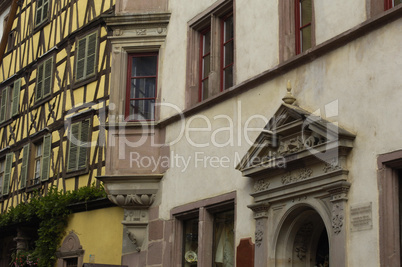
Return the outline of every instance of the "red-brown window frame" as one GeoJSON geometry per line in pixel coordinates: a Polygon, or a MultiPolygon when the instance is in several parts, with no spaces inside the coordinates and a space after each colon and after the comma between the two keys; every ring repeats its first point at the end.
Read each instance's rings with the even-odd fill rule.
{"type": "Polygon", "coordinates": [[[205,98],[203,96],[203,83],[204,81],[209,79],[209,73],[204,79],[203,76],[204,69],[203,67],[204,59],[209,55],[211,55],[211,45],[210,43],[210,48],[208,53],[205,54],[203,53],[204,49],[204,45],[205,35],[209,32],[211,36],[211,27],[208,27],[200,32],[200,45],[199,54],[200,52],[199,59],[199,101],[202,101],[207,98],[208,96],[205,98]]]}
{"type": "MultiPolygon", "coordinates": [[[[233,66],[234,64],[234,60],[229,64],[225,66],[224,64],[225,54],[225,45],[231,42],[235,43],[234,42],[234,37],[233,37],[225,42],[225,35],[224,37],[225,29],[225,23],[228,19],[232,17],[233,19],[233,12],[231,12],[223,17],[221,23],[221,50],[220,61],[221,65],[220,90],[223,91],[225,87],[224,81],[224,77],[225,71],[228,68],[233,66]]],[[[234,43],[233,46],[234,48],[234,43]]]]}
{"type": "Polygon", "coordinates": [[[309,26],[313,27],[312,26],[312,21],[304,25],[300,25],[301,23],[302,14],[301,13],[301,8],[300,8],[302,0],[295,0],[295,45],[295,49],[296,55],[300,54],[302,51],[302,46],[301,37],[301,33],[300,35],[301,30],[309,26]]]}
{"type": "Polygon", "coordinates": [[[394,7],[395,6],[394,1],[395,0],[384,0],[384,10],[387,10],[394,7]]]}
{"type": "MultiPolygon", "coordinates": [[[[128,54],[128,62],[127,73],[126,94],[125,116],[125,121],[141,121],[139,120],[130,120],[129,117],[133,114],[128,113],[130,112],[130,102],[133,100],[154,100],[154,103],[156,103],[157,93],[158,76],[159,60],[158,61],[159,56],[157,52],[153,52],[149,53],[134,53],[128,54]],[[154,77],[155,79],[155,88],[154,97],[150,98],[130,98],[131,83],[131,79],[150,78],[151,78],[154,77]],[[132,60],[130,60],[134,57],[149,57],[151,56],[156,56],[157,63],[156,66],[156,75],[150,76],[131,76],[132,64],[132,60]]],[[[154,117],[153,119],[141,120],[142,121],[154,121],[155,119],[155,105],[154,107],[154,117]]]]}

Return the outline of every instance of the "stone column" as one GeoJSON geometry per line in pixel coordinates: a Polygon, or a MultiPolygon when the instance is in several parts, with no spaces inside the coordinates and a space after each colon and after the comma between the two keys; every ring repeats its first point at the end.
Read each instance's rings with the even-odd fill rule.
{"type": "Polygon", "coordinates": [[[329,236],[330,248],[330,266],[338,266],[340,267],[347,266],[347,238],[347,233],[345,225],[346,211],[347,194],[349,190],[351,184],[345,181],[343,182],[338,182],[326,188],[331,196],[330,200],[332,204],[332,232],[329,236]]]}
{"type": "Polygon", "coordinates": [[[268,217],[268,211],[271,204],[265,202],[258,203],[252,204],[248,206],[254,213],[254,219],[256,220],[255,239],[255,254],[254,259],[255,267],[268,267],[268,239],[267,235],[268,217]]]}
{"type": "Polygon", "coordinates": [[[30,239],[30,238],[26,236],[25,232],[20,228],[18,228],[17,231],[17,236],[13,239],[16,243],[16,250],[17,254],[20,252],[28,250],[28,243],[30,239]]]}

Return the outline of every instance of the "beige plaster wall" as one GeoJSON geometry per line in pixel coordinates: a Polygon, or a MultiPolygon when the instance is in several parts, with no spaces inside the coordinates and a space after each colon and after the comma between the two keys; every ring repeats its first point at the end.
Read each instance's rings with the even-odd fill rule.
{"type": "Polygon", "coordinates": [[[239,83],[249,78],[278,64],[279,42],[278,43],[279,30],[278,5],[277,1],[254,0],[251,5],[249,0],[236,0],[236,56],[235,60],[236,72],[236,82],[239,83]]]}
{"type": "Polygon", "coordinates": [[[314,1],[316,36],[316,44],[319,44],[353,27],[366,20],[366,7],[365,9],[366,2],[365,0],[347,1],[318,1],[314,1]]]}
{"type": "MultiPolygon", "coordinates": [[[[373,229],[355,232],[348,231],[348,266],[379,266],[378,245],[378,197],[376,163],[377,155],[402,148],[402,140],[399,134],[402,130],[399,120],[402,109],[400,103],[402,97],[400,67],[402,63],[402,55],[399,50],[402,39],[402,19],[380,29],[312,62],[267,83],[205,111],[200,114],[211,120],[211,130],[204,132],[189,132],[192,141],[199,144],[211,142],[206,148],[197,148],[187,140],[185,135],[176,143],[170,147],[173,153],[191,160],[185,172],[181,167],[173,166],[168,170],[162,182],[162,189],[160,216],[168,220],[170,208],[236,190],[238,195],[237,208],[236,245],[242,237],[254,237],[254,222],[251,211],[246,207],[252,200],[249,194],[252,188],[251,181],[233,168],[236,153],[243,155],[250,146],[243,136],[239,137],[239,129],[243,131],[247,119],[256,114],[261,114],[269,120],[281,103],[281,99],[285,94],[286,81],[291,79],[297,101],[300,106],[313,112],[319,110],[324,111],[327,104],[338,103],[338,116],[327,119],[338,123],[342,127],[356,134],[355,146],[348,158],[349,179],[352,184],[349,195],[347,215],[351,205],[373,202],[373,229]],[[205,167],[195,164],[196,152],[203,156],[229,157],[230,167],[211,167],[210,163],[205,167]],[[220,127],[224,127],[226,123],[234,129],[233,136],[234,144],[221,147],[213,146],[211,141],[214,137],[221,145],[229,139],[230,131],[222,131],[213,135],[214,131],[220,127]],[[232,126],[223,119],[217,120],[217,115],[226,115],[234,120],[232,126]],[[361,248],[364,243],[364,254],[361,248]]],[[[167,142],[177,139],[182,123],[174,123],[167,128],[167,142]]],[[[207,127],[206,122],[198,117],[189,124],[190,118],[184,122],[193,127],[207,127]]],[[[252,123],[261,128],[265,125],[265,121],[256,119],[252,123]]],[[[238,59],[246,65],[237,64],[237,72],[248,67],[244,60],[238,59]]],[[[178,91],[177,100],[181,95],[180,86],[170,87],[178,91]]],[[[176,73],[185,73],[184,68],[179,67],[176,73]]],[[[354,25],[362,18],[361,14],[354,21],[354,25]]],[[[345,21],[343,27],[354,26],[345,21]]],[[[244,56],[238,52],[238,57],[253,57],[253,55],[244,56]]],[[[320,33],[319,41],[327,38],[320,33]]],[[[256,133],[249,136],[252,141],[256,137],[256,133]]],[[[345,226],[350,229],[349,217],[345,226]]],[[[255,40],[243,36],[242,38],[250,40],[255,40]]],[[[255,72],[261,71],[256,67],[255,72]]]]}

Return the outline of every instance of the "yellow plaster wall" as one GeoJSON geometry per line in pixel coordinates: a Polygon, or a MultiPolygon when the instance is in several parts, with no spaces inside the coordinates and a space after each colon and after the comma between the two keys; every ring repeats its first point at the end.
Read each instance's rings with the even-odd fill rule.
{"type": "Polygon", "coordinates": [[[116,207],[108,208],[72,214],[69,219],[67,233],[73,230],[80,240],[83,250],[85,250],[84,259],[84,263],[89,263],[89,255],[95,255],[95,263],[100,264],[111,264],[120,265],[121,263],[122,240],[123,226],[121,223],[124,214],[123,209],[116,207]]]}

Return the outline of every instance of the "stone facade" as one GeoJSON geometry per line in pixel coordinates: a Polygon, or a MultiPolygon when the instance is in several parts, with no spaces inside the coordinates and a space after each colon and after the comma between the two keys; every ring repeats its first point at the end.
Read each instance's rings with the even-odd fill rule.
{"type": "Polygon", "coordinates": [[[125,209],[123,240],[122,264],[130,266],[196,266],[214,266],[221,263],[219,240],[213,238],[224,231],[217,226],[218,214],[234,211],[232,254],[224,252],[227,266],[380,266],[400,266],[400,241],[392,238],[392,233],[399,233],[399,198],[397,194],[402,142],[397,135],[402,129],[397,120],[401,111],[399,87],[402,81],[399,71],[402,59],[399,49],[402,38],[402,5],[384,10],[384,0],[352,1],[347,3],[311,1],[313,19],[311,48],[297,56],[294,50],[294,2],[229,0],[184,1],[151,1],[141,5],[122,0],[116,2],[116,14],[106,17],[106,23],[113,33],[108,38],[112,44],[111,117],[105,126],[109,129],[106,168],[106,173],[98,178],[104,182],[111,201],[125,209]],[[129,70],[127,59],[130,54],[139,55],[150,52],[158,54],[155,121],[128,121],[126,115],[129,70]],[[233,75],[226,76],[223,53],[233,51],[233,75]],[[232,51],[220,41],[228,29],[234,30],[232,51]],[[227,77],[233,79],[233,86],[226,90],[219,90],[227,77]],[[200,101],[199,92],[207,85],[210,98],[200,101]],[[198,241],[196,250],[185,242],[194,240],[198,241]],[[205,61],[210,65],[210,73],[203,73],[205,61]],[[203,49],[210,37],[210,54],[203,49]],[[195,220],[194,230],[187,225],[195,220]]]}

